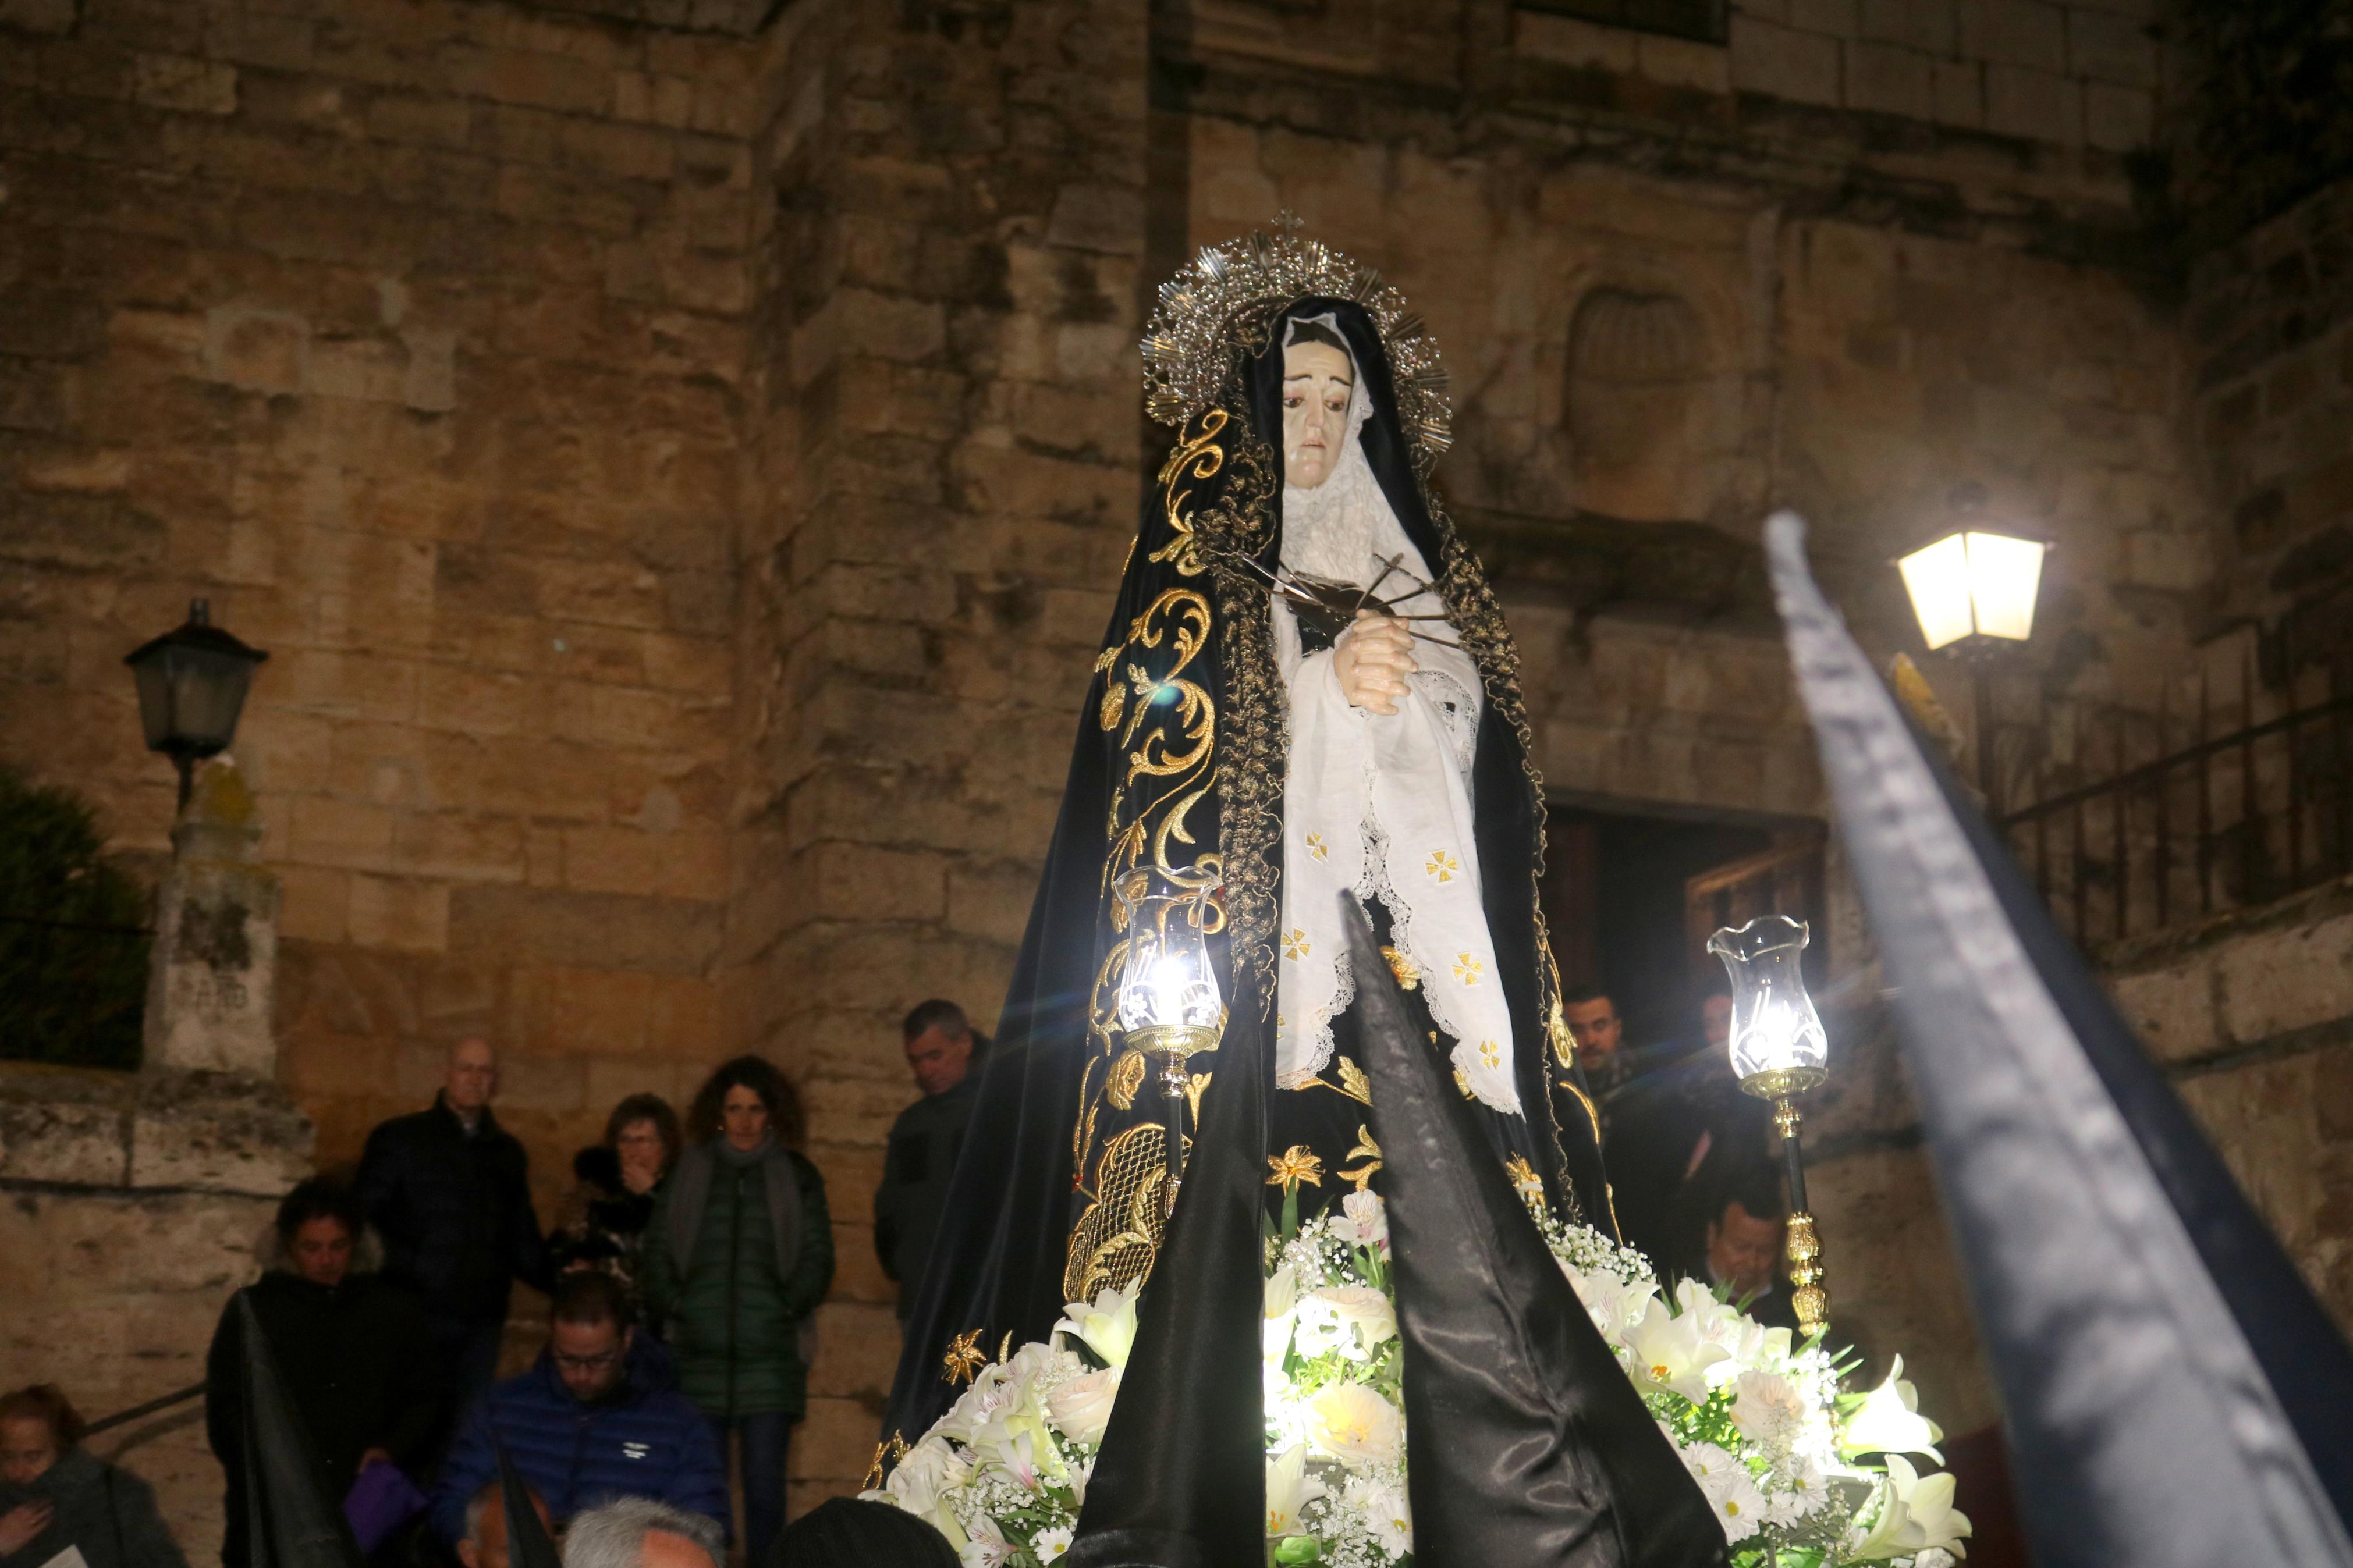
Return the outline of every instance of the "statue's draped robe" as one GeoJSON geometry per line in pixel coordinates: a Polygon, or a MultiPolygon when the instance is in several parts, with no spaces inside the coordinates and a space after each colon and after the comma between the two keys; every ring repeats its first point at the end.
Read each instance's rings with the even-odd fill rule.
{"type": "Polygon", "coordinates": [[[1338,1200],[1377,1158],[1366,1147],[1366,1081],[1352,1054],[1348,1016],[1335,1031],[1337,1051],[1312,1085],[1273,1090],[1273,1046],[1288,721],[1266,575],[1280,559],[1282,321],[1330,315],[1348,342],[1374,405],[1360,436],[1366,458],[1400,525],[1435,571],[1451,625],[1423,627],[1461,640],[1485,687],[1471,784],[1483,906],[1514,1034],[1513,1059],[1525,1121],[1487,1113],[1498,1156],[1527,1156],[1552,1212],[1612,1229],[1596,1128],[1573,1063],[1537,900],[1544,813],[1517,679],[1517,655],[1484,576],[1415,470],[1378,335],[1361,306],[1313,295],[1244,322],[1223,396],[1187,423],[1148,493],[1078,727],[1062,807],[933,1255],[912,1310],[886,1427],[913,1441],[954,1398],[942,1359],[959,1337],[983,1352],[1046,1336],[1066,1304],[1146,1275],[1159,1242],[1164,1136],[1157,1069],[1126,1048],[1113,1016],[1123,947],[1110,887],[1120,872],[1146,868],[1179,887],[1219,885],[1222,921],[1210,944],[1229,1013],[1219,1049],[1192,1058],[1197,1097],[1203,1075],[1240,1069],[1261,1074],[1270,1097],[1270,1155],[1303,1143],[1321,1163],[1321,1183],[1298,1189],[1303,1213],[1338,1200]]]}

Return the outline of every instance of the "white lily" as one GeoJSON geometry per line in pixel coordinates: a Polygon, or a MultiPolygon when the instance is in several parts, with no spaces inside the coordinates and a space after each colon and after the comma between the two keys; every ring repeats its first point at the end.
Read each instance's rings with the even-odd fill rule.
{"type": "Polygon", "coordinates": [[[959,1553],[961,1568],[1003,1568],[1020,1549],[1019,1544],[1007,1539],[994,1520],[985,1514],[976,1518],[970,1536],[959,1553]]]}
{"type": "Polygon", "coordinates": [[[1271,1366],[1279,1366],[1290,1348],[1295,1323],[1298,1294],[1296,1271],[1286,1264],[1268,1278],[1263,1292],[1262,1359],[1271,1366]]]}
{"type": "Polygon", "coordinates": [[[1723,1346],[1704,1338],[1696,1313],[1672,1314],[1664,1301],[1651,1300],[1641,1321],[1622,1339],[1632,1358],[1631,1370],[1638,1384],[1672,1392],[1695,1404],[1704,1403],[1709,1394],[1708,1368],[1729,1357],[1723,1346]]]}
{"type": "Polygon", "coordinates": [[[1957,1479],[1949,1473],[1936,1473],[1922,1478],[1904,1458],[1892,1453],[1885,1456],[1889,1483],[1907,1513],[1902,1544],[1916,1552],[1940,1551],[1957,1558],[1967,1555],[1962,1541],[1973,1531],[1968,1517],[1953,1508],[1957,1479]]]}
{"type": "Polygon", "coordinates": [[[1303,1510],[1306,1505],[1327,1495],[1327,1489],[1305,1471],[1307,1450],[1303,1445],[1296,1445],[1266,1461],[1266,1536],[1271,1540],[1303,1533],[1303,1510]]]}
{"type": "Polygon", "coordinates": [[[1588,1273],[1574,1268],[1565,1260],[1557,1260],[1563,1272],[1605,1339],[1618,1341],[1642,1318],[1651,1301],[1658,1296],[1654,1281],[1630,1282],[1607,1272],[1588,1273]]]}
{"type": "Polygon", "coordinates": [[[1355,1244],[1386,1258],[1389,1251],[1389,1234],[1383,1198],[1367,1188],[1348,1194],[1342,1202],[1342,1219],[1335,1222],[1335,1230],[1355,1244]]]}
{"type": "Polygon", "coordinates": [[[1934,1423],[1917,1415],[1917,1394],[1912,1383],[1902,1379],[1902,1357],[1894,1357],[1887,1379],[1867,1395],[1862,1405],[1850,1415],[1840,1436],[1839,1448],[1847,1458],[1872,1453],[1921,1453],[1941,1463],[1941,1455],[1935,1446],[1942,1437],[1941,1430],[1934,1423]]]}
{"type": "Polygon", "coordinates": [[[1053,1332],[1081,1341],[1107,1366],[1123,1368],[1130,1353],[1136,1331],[1136,1300],[1143,1282],[1139,1279],[1122,1291],[1102,1289],[1092,1303],[1067,1302],[1064,1317],[1054,1325],[1053,1332]]]}

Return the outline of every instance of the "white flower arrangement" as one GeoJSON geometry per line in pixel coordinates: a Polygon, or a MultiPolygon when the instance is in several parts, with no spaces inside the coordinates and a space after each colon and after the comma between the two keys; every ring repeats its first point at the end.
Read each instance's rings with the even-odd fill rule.
{"type": "MultiPolygon", "coordinates": [[[[1862,1395],[1840,1393],[1841,1367],[1820,1345],[1759,1324],[1687,1280],[1665,1295],[1646,1258],[1588,1228],[1545,1219],[1545,1237],[1562,1270],[1715,1513],[1737,1568],[1775,1561],[1788,1568],[1887,1563],[1891,1568],[1953,1568],[1970,1530],[1947,1474],[1919,1475],[1905,1455],[1937,1458],[1938,1428],[1920,1415],[1899,1358],[1884,1384],[1862,1395]]],[[[1413,1560],[1398,1341],[1386,1218],[1377,1194],[1357,1192],[1337,1212],[1297,1225],[1268,1241],[1262,1347],[1267,1433],[1267,1563],[1285,1568],[1410,1568],[1413,1560]]],[[[966,1568],[1046,1568],[1068,1549],[1135,1331],[1135,1287],[1069,1305],[1049,1344],[1025,1344],[1007,1361],[980,1366],[955,1407],[902,1456],[882,1488],[862,1494],[924,1517],[955,1545],[966,1568]]]]}

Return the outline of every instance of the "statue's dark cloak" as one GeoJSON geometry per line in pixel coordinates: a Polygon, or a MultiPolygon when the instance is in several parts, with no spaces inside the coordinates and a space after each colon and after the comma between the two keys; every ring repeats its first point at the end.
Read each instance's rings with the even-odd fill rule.
{"type": "Polygon", "coordinates": [[[1142,1057],[1126,1050],[1113,1018],[1122,946],[1109,888],[1117,873],[1144,866],[1181,885],[1218,885],[1224,921],[1210,941],[1229,1015],[1219,1050],[1194,1058],[1197,1089],[1202,1074],[1249,1069],[1267,1086],[1270,1154],[1303,1142],[1321,1163],[1321,1183],[1299,1190],[1304,1211],[1335,1200],[1378,1168],[1366,1127],[1369,1091],[1341,1018],[1334,1059],[1314,1085],[1272,1090],[1275,968],[1288,723],[1266,575],[1280,561],[1282,322],[1329,314],[1351,347],[1373,407],[1359,437],[1370,468],[1404,530],[1436,574],[1452,632],[1479,666],[1485,694],[1471,787],[1486,919],[1512,1017],[1524,1123],[1498,1152],[1525,1152],[1552,1210],[1615,1234],[1594,1124],[1565,1029],[1537,899],[1544,816],[1513,643],[1485,577],[1421,479],[1401,425],[1388,358],[1367,311],[1352,301],[1310,295],[1242,321],[1223,395],[1187,422],[1147,495],[1077,733],[1062,807],[929,1267],[913,1305],[885,1430],[913,1441],[955,1397],[943,1363],[959,1342],[982,1354],[1047,1336],[1066,1304],[1147,1274],[1161,1237],[1163,1101],[1142,1057]],[[1555,1126],[1556,1092],[1571,1112],[1555,1126]]]}

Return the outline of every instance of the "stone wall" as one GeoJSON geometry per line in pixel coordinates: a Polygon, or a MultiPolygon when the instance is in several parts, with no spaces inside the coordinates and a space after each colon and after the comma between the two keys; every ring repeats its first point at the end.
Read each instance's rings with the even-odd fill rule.
{"type": "Polygon", "coordinates": [[[741,423],[754,203],[748,137],[760,44],[472,3],[89,0],[9,9],[0,49],[0,724],[15,758],[96,796],[122,845],[158,847],[171,811],[170,771],[142,751],[121,655],[208,595],[218,620],[269,652],[238,742],[285,885],[280,1026],[286,1080],[319,1121],[322,1159],[349,1161],[375,1119],[426,1102],[451,1038],[488,1031],[509,1051],[502,1113],[536,1148],[543,1192],[613,1099],[634,1088],[678,1094],[729,1034],[717,963],[731,889],[732,542],[744,488],[741,423]]]}
{"type": "MultiPolygon", "coordinates": [[[[0,1314],[0,1388],[53,1381],[92,1419],[203,1382],[205,1353],[223,1302],[256,1273],[256,1249],[283,1190],[310,1172],[310,1129],[274,1087],[208,1073],[131,1075],[53,1069],[0,1069],[0,1255],[7,1258],[8,1310],[0,1314]]],[[[101,1457],[117,1458],[156,1488],[164,1513],[193,1563],[217,1558],[221,1517],[221,1475],[205,1443],[200,1399],[92,1440],[101,1457]]]]}

